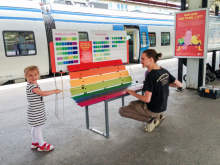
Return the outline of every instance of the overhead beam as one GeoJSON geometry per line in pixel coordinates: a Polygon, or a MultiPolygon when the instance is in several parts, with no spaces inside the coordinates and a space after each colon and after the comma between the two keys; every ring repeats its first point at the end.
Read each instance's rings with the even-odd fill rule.
{"type": "Polygon", "coordinates": [[[171,7],[172,8],[176,8],[180,9],[181,7],[181,5],[177,5],[168,3],[160,2],[148,0],[127,0],[127,2],[145,3],[149,5],[162,6],[171,7]]]}
{"type": "Polygon", "coordinates": [[[123,0],[104,0],[102,1],[114,2],[118,2],[130,4],[135,4],[147,6],[165,8],[169,8],[179,10],[181,9],[181,5],[177,5],[169,3],[158,2],[149,0],[125,0],[127,1],[123,0]]]}

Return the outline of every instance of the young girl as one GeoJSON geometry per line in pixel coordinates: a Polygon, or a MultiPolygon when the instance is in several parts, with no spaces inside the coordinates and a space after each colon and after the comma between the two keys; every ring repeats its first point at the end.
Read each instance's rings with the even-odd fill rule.
{"type": "Polygon", "coordinates": [[[24,69],[24,71],[25,77],[28,81],[26,89],[28,104],[27,117],[28,115],[28,122],[32,127],[31,134],[32,138],[32,142],[31,149],[37,149],[38,147],[38,151],[49,151],[54,149],[53,145],[48,144],[43,141],[42,132],[42,126],[45,124],[46,120],[44,101],[42,96],[47,96],[55,93],[58,94],[62,91],[58,89],[49,91],[42,91],[39,86],[37,82],[37,81],[39,77],[39,70],[37,66],[29,66],[24,69]]]}

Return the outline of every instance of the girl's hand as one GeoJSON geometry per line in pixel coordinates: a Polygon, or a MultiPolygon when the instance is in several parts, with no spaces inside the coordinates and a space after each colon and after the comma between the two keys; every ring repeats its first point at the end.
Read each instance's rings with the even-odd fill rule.
{"type": "Polygon", "coordinates": [[[124,90],[130,94],[130,95],[134,96],[136,93],[132,90],[128,89],[124,90]]]}
{"type": "Polygon", "coordinates": [[[62,90],[56,89],[55,92],[56,94],[60,94],[58,93],[62,92],[62,90]]]}

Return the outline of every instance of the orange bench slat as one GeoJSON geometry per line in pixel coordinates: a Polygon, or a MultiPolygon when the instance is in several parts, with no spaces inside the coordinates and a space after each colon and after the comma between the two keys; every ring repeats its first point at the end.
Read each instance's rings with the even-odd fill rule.
{"type": "Polygon", "coordinates": [[[125,71],[116,72],[108,73],[109,74],[97,75],[92,77],[88,77],[80,79],[70,80],[70,83],[71,87],[75,87],[79,86],[84,85],[95,83],[103,81],[111,80],[112,79],[116,79],[120,77],[124,77],[129,76],[129,74],[127,70],[123,70],[125,71]]]}
{"type": "Polygon", "coordinates": [[[91,76],[103,74],[107,73],[120,71],[125,70],[126,70],[125,66],[124,65],[121,65],[117,66],[105,67],[101,68],[88,70],[75,72],[71,72],[69,73],[70,79],[74,79],[79,78],[91,76]]]}

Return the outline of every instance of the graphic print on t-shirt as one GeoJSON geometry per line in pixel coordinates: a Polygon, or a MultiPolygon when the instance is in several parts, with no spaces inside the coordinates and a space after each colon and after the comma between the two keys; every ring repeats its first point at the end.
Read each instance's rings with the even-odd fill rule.
{"type": "Polygon", "coordinates": [[[167,73],[165,73],[161,75],[157,81],[157,82],[161,81],[162,85],[164,85],[168,83],[169,81],[169,74],[167,73]]]}

